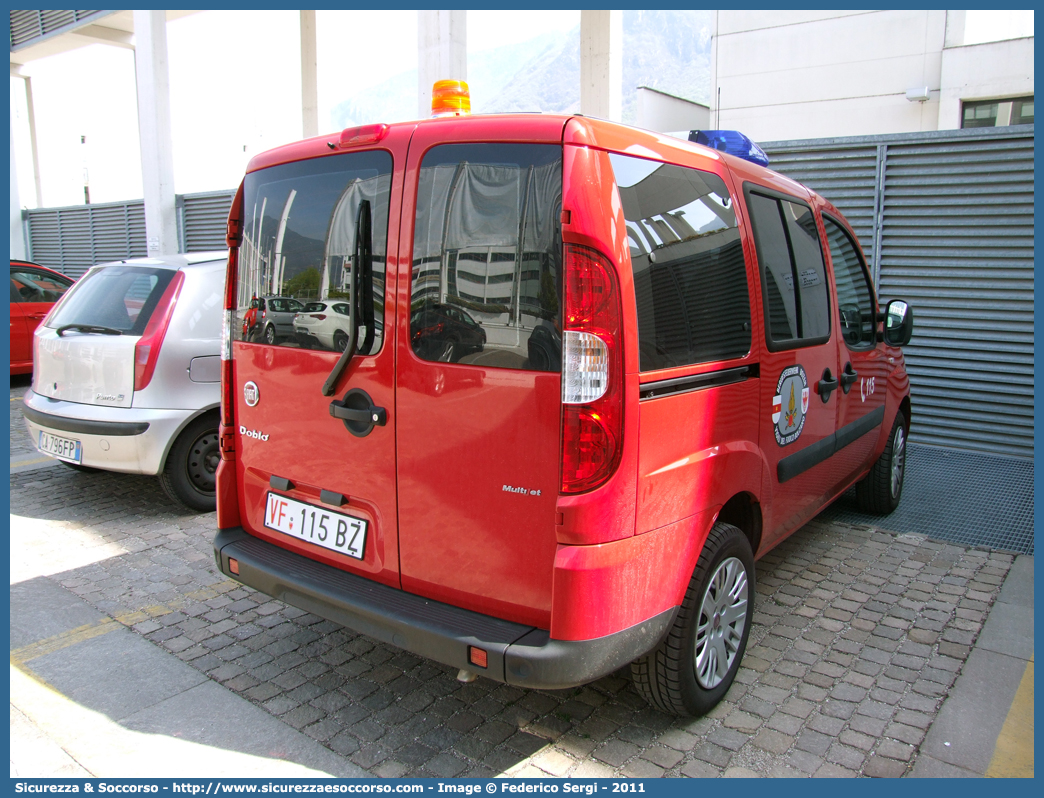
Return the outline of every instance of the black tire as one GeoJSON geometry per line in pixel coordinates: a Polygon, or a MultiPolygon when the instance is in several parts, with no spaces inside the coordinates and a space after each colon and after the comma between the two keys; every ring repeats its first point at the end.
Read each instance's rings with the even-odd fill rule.
{"type": "Polygon", "coordinates": [[[334,349],[338,352],[343,352],[346,350],[348,343],[348,337],[347,333],[341,330],[336,330],[333,337],[334,349]]]}
{"type": "Polygon", "coordinates": [[[270,324],[265,327],[264,334],[264,341],[269,345],[275,345],[277,341],[277,336],[275,327],[270,324]]]}
{"type": "Polygon", "coordinates": [[[673,626],[658,647],[631,665],[632,679],[639,694],[655,708],[670,714],[700,716],[706,714],[721,700],[731,686],[742,661],[753,619],[755,578],[753,554],[747,537],[736,527],[719,521],[714,525],[703,548],[673,626]],[[735,615],[733,620],[721,623],[719,594],[735,615]],[[724,674],[720,668],[711,670],[706,666],[715,664],[719,650],[726,653],[724,674]],[[704,614],[708,622],[702,626],[699,621],[704,614]]]}
{"type": "Polygon", "coordinates": [[[205,512],[215,511],[216,505],[216,471],[220,456],[217,416],[208,415],[194,420],[181,433],[172,447],[163,470],[159,475],[160,484],[170,498],[194,510],[205,512]]]}
{"type": "Polygon", "coordinates": [[[886,447],[867,475],[856,486],[856,496],[859,509],[863,512],[876,515],[887,515],[893,512],[900,503],[904,479],[907,448],[908,423],[901,410],[896,416],[886,447]]]}

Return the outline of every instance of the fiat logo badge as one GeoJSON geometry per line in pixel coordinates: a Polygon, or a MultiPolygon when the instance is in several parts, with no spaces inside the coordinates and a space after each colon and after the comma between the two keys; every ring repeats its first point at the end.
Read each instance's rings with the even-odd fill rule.
{"type": "Polygon", "coordinates": [[[248,407],[253,407],[259,402],[259,390],[257,385],[252,381],[248,381],[244,386],[244,399],[248,407]]]}

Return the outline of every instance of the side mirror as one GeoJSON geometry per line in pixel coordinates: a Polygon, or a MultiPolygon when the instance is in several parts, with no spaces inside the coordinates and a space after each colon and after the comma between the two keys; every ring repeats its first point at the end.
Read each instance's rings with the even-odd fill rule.
{"type": "Polygon", "coordinates": [[[886,343],[893,346],[904,346],[909,343],[913,330],[913,310],[904,300],[893,300],[888,303],[885,314],[883,338],[886,343]]]}

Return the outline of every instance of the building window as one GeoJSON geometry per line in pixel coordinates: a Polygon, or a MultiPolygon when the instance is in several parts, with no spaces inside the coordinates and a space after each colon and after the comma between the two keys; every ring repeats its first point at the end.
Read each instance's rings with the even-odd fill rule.
{"type": "Polygon", "coordinates": [[[969,128],[990,127],[1023,124],[1033,124],[1034,120],[1033,111],[1033,96],[1004,100],[991,100],[971,102],[963,102],[961,128],[969,128]]]}

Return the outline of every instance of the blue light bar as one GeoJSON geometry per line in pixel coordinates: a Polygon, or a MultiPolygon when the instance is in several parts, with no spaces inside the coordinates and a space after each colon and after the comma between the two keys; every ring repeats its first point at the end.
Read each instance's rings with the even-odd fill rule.
{"type": "Polygon", "coordinates": [[[689,140],[749,161],[765,167],[769,166],[769,158],[763,150],[746,136],[738,131],[728,130],[692,130],[689,135],[689,140]]]}

